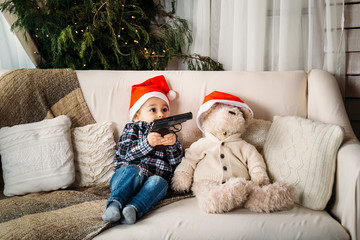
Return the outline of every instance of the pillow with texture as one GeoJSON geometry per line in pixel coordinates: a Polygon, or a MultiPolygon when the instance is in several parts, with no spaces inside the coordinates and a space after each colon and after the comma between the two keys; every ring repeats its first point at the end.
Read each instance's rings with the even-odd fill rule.
{"type": "Polygon", "coordinates": [[[267,137],[264,147],[264,154],[270,178],[274,181],[281,181],[293,185],[295,189],[296,198],[294,202],[314,210],[323,210],[330,199],[335,175],[337,152],[344,138],[344,130],[339,126],[294,116],[287,116],[285,117],[275,116],[267,137]]]}
{"type": "Polygon", "coordinates": [[[253,119],[251,123],[241,137],[242,137],[242,139],[251,144],[255,146],[258,151],[258,152],[262,153],[266,138],[269,130],[271,126],[271,121],[268,121],[260,119],[253,119]]]}
{"type": "Polygon", "coordinates": [[[65,188],[73,183],[75,176],[70,130],[71,121],[67,116],[63,115],[52,119],[47,119],[39,122],[23,124],[10,127],[4,127],[0,129],[0,151],[3,171],[4,185],[4,196],[22,195],[35,192],[56,190],[60,188],[65,188]]]}
{"type": "Polygon", "coordinates": [[[75,181],[74,186],[89,186],[97,184],[109,182],[113,174],[113,169],[112,169],[115,152],[115,148],[116,144],[114,138],[111,122],[103,122],[75,128],[72,131],[72,140],[74,152],[75,174],[75,181]]]}

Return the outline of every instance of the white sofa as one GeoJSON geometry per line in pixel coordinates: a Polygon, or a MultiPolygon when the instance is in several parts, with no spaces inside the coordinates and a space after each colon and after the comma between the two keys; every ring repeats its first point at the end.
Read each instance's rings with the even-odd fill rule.
{"type": "MultiPolygon", "coordinates": [[[[172,89],[178,93],[178,97],[171,104],[171,115],[192,111],[195,117],[204,96],[215,90],[231,93],[243,99],[254,110],[254,118],[272,121],[274,115],[293,115],[343,126],[346,132],[346,137],[337,154],[337,167],[333,193],[325,211],[315,211],[296,204],[291,210],[272,213],[253,213],[245,209],[237,209],[225,214],[207,214],[200,211],[195,198],[187,198],[154,210],[133,225],[117,225],[99,234],[95,239],[233,239],[360,239],[360,144],[353,133],[336,80],[333,76],[323,70],[313,70],[308,73],[301,71],[277,72],[235,72],[231,71],[219,72],[173,71],[95,71],[77,71],[80,86],[91,113],[97,122],[113,121],[115,140],[117,141],[125,124],[129,121],[128,111],[131,85],[138,83],[157,75],[163,74],[172,89]]],[[[184,147],[187,147],[201,136],[194,119],[183,124],[183,129],[179,135],[184,147]]],[[[0,70],[0,75],[5,72],[0,70]]]]}

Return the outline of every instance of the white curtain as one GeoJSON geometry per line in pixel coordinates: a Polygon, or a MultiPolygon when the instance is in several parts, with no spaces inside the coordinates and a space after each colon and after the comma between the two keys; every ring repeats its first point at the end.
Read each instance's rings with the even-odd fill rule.
{"type": "Polygon", "coordinates": [[[7,70],[22,68],[35,68],[35,66],[32,62],[22,46],[19,41],[15,34],[11,31],[8,23],[0,11],[0,69],[9,69],[7,70]]]}
{"type": "Polygon", "coordinates": [[[208,56],[223,63],[225,70],[274,71],[323,69],[335,74],[343,92],[345,81],[345,48],[343,27],[344,19],[344,0],[182,0],[176,2],[176,15],[188,20],[192,28],[194,41],[190,52],[208,56]]]}
{"type": "MultiPolygon", "coordinates": [[[[176,5],[177,15],[188,20],[192,29],[194,41],[189,53],[196,53],[213,58],[224,64],[224,70],[273,71],[323,69],[335,74],[339,82],[340,88],[344,93],[345,83],[345,60],[344,23],[344,0],[177,0],[176,5]]],[[[0,11],[0,69],[33,68],[34,66],[14,35],[11,31],[8,24],[0,11]]],[[[171,0],[164,0],[167,7],[171,6],[171,0]]],[[[180,68],[185,69],[184,64],[180,68]]]]}

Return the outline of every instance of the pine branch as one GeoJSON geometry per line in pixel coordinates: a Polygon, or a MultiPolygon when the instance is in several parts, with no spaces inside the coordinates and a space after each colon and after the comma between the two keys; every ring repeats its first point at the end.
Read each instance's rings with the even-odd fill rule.
{"type": "Polygon", "coordinates": [[[23,29],[31,35],[37,45],[42,61],[40,67],[45,68],[54,68],[69,67],[75,69],[165,69],[174,56],[183,59],[192,70],[222,70],[222,65],[208,57],[204,57],[197,55],[186,54],[189,50],[193,40],[187,21],[175,16],[175,1],[172,1],[172,8],[170,12],[166,12],[160,1],[146,0],[90,0],[86,1],[72,0],[5,0],[0,5],[0,10],[9,12],[18,16],[18,20],[11,26],[13,30],[23,29]]]}
{"type": "Polygon", "coordinates": [[[189,55],[183,54],[182,57],[185,63],[186,62],[188,64],[189,70],[193,70],[208,71],[212,70],[213,71],[223,71],[224,69],[222,64],[217,61],[214,60],[209,57],[205,57],[197,54],[189,55]]]}

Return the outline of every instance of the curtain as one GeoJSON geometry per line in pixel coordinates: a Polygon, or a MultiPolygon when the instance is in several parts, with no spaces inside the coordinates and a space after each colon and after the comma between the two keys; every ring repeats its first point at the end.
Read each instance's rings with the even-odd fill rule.
{"type": "MultiPolygon", "coordinates": [[[[345,52],[344,29],[344,0],[210,0],[182,0],[176,2],[176,15],[188,20],[191,26],[194,40],[190,52],[210,57],[223,63],[225,70],[270,71],[303,70],[307,71],[314,68],[327,70],[336,76],[343,94],[345,87],[345,52]]],[[[1,13],[0,14],[0,68],[13,69],[23,67],[34,67],[29,58],[37,65],[39,57],[36,53],[36,48],[32,42],[22,43],[28,54],[27,56],[22,49],[1,13]]],[[[172,0],[161,0],[170,10],[172,0]]],[[[176,68],[185,69],[185,65],[176,66],[176,68]]],[[[20,39],[21,35],[17,34],[20,39]]]]}
{"type": "MultiPolygon", "coordinates": [[[[194,41],[190,52],[208,56],[221,62],[226,70],[271,71],[323,69],[333,73],[337,78],[341,89],[344,93],[345,81],[345,53],[344,30],[344,0],[210,0],[184,0],[176,2],[176,15],[188,20],[192,29],[194,41]]],[[[183,64],[180,68],[186,68],[183,64]]]]}
{"type": "Polygon", "coordinates": [[[22,68],[35,68],[35,66],[26,52],[18,39],[14,33],[10,30],[10,26],[1,12],[0,13],[0,69],[9,69],[7,70],[22,68]]]}

